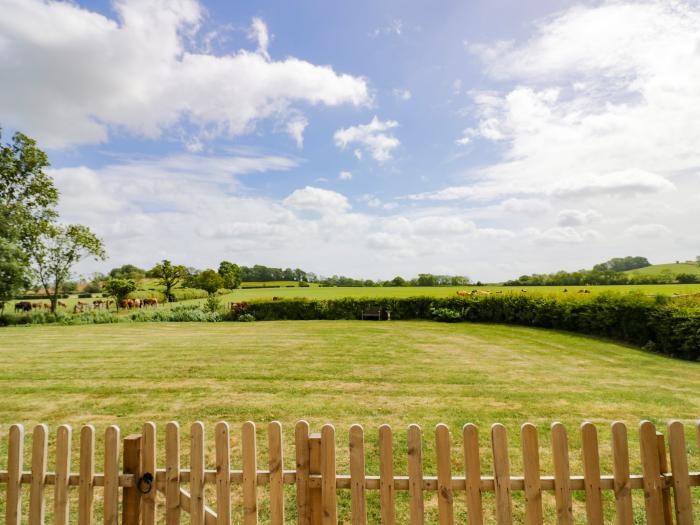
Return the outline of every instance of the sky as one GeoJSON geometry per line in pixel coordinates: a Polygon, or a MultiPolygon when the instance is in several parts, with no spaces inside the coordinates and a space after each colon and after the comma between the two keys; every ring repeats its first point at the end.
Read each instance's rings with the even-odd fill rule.
{"type": "Polygon", "coordinates": [[[475,280],[499,281],[525,274],[586,268],[615,256],[642,255],[657,263],[695,258],[700,247],[700,2],[638,1],[493,0],[414,2],[147,0],[80,1],[0,0],[0,124],[5,142],[17,129],[37,139],[52,161],[50,171],[61,193],[59,209],[63,222],[87,224],[105,241],[109,260],[81,262],[78,272],[104,271],[127,262],[148,268],[163,258],[198,268],[216,268],[221,260],[375,279],[431,273],[465,275],[475,280]]]}

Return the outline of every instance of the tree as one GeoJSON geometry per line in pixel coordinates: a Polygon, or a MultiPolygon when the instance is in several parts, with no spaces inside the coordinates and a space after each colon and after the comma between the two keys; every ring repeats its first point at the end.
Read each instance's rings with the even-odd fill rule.
{"type": "Polygon", "coordinates": [[[681,284],[691,284],[698,283],[699,280],[697,275],[684,273],[683,273],[675,275],[676,281],[681,284]]]}
{"type": "Polygon", "coordinates": [[[215,294],[218,290],[224,286],[224,279],[215,270],[210,269],[200,272],[196,280],[197,287],[206,291],[207,291],[210,296],[215,294]]]}
{"type": "Polygon", "coordinates": [[[120,267],[112,269],[109,273],[110,278],[126,279],[139,280],[144,278],[146,274],[146,271],[131,264],[125,264],[120,267]]]}
{"type": "Polygon", "coordinates": [[[185,267],[181,265],[174,265],[168,260],[164,260],[155,266],[152,271],[152,274],[159,279],[159,284],[164,287],[164,293],[168,302],[174,302],[174,297],[172,290],[186,277],[187,271],[185,267]]]}
{"type": "Polygon", "coordinates": [[[49,166],[48,159],[44,152],[37,148],[35,141],[20,133],[15,133],[11,144],[0,144],[0,267],[0,302],[12,296],[25,286],[29,280],[30,262],[28,255],[32,250],[40,235],[57,216],[55,209],[58,198],[58,193],[51,178],[44,173],[44,168],[49,166]]]}
{"type": "Polygon", "coordinates": [[[136,284],[134,280],[130,279],[115,278],[111,278],[104,284],[103,288],[107,294],[115,298],[116,306],[118,311],[121,302],[127,298],[128,294],[136,290],[136,284]]]}
{"type": "Polygon", "coordinates": [[[7,300],[11,299],[23,289],[29,285],[25,269],[24,256],[20,248],[5,239],[0,238],[0,312],[4,311],[5,304],[7,300]]]}
{"type": "Polygon", "coordinates": [[[222,261],[219,266],[218,272],[224,282],[223,287],[230,289],[235,289],[240,287],[241,281],[241,271],[239,266],[233,263],[226,261],[222,261]]]}
{"type": "Polygon", "coordinates": [[[102,260],[106,257],[102,241],[86,227],[81,225],[48,225],[45,232],[39,236],[30,253],[36,274],[51,302],[51,311],[55,312],[58,296],[63,285],[69,278],[71,274],[71,268],[77,263],[87,257],[93,257],[97,260],[102,260]]]}

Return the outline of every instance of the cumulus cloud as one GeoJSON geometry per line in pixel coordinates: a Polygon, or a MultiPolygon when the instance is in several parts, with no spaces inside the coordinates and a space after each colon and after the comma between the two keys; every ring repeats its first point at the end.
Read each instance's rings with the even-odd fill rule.
{"type": "Polygon", "coordinates": [[[334,191],[324,189],[310,186],[307,186],[302,189],[297,189],[286,198],[283,203],[292,208],[302,210],[310,210],[317,211],[321,213],[339,213],[349,210],[351,206],[347,198],[343,195],[334,191]]]}
{"type": "MultiPolygon", "coordinates": [[[[399,123],[391,120],[383,121],[379,120],[375,115],[369,124],[353,126],[337,130],[334,135],[335,144],[341,149],[345,150],[348,145],[356,144],[369,153],[377,162],[382,163],[392,158],[392,151],[400,145],[400,141],[387,131],[397,127],[399,123]]],[[[355,149],[355,154],[359,159],[362,155],[355,149]]]]}
{"type": "MultiPolygon", "coordinates": [[[[191,129],[191,134],[200,139],[222,135],[236,136],[250,131],[259,120],[274,116],[282,119],[295,104],[336,106],[341,104],[362,105],[369,102],[368,86],[363,78],[337,73],[329,66],[318,66],[294,57],[273,61],[268,54],[269,33],[262,19],[254,19],[251,31],[257,46],[255,53],[245,50],[219,55],[195,51],[204,9],[196,0],[125,0],[114,3],[117,18],[113,19],[72,3],[35,0],[0,0],[0,68],[3,72],[3,81],[0,85],[0,111],[5,126],[20,128],[51,148],[105,142],[113,132],[124,132],[152,138],[171,130],[191,129]]],[[[303,127],[298,120],[289,130],[298,144],[303,127]]]]}
{"type": "Polygon", "coordinates": [[[342,181],[348,181],[352,180],[353,176],[351,172],[347,171],[341,171],[338,176],[338,179],[342,181]]]}

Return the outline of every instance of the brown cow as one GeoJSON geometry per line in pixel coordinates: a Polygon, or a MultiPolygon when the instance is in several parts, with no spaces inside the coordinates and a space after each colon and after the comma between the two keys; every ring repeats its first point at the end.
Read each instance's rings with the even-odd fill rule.
{"type": "Polygon", "coordinates": [[[32,303],[25,301],[16,302],[14,306],[15,312],[20,311],[28,312],[32,310],[32,303]]]}
{"type": "Polygon", "coordinates": [[[65,308],[67,308],[67,304],[61,301],[57,301],[57,306],[65,308]]]}
{"type": "Polygon", "coordinates": [[[467,296],[468,294],[469,293],[465,290],[460,290],[455,293],[459,296],[467,296]]]}
{"type": "Polygon", "coordinates": [[[154,298],[147,298],[142,300],[143,306],[150,306],[157,307],[158,305],[158,300],[154,298]]]}

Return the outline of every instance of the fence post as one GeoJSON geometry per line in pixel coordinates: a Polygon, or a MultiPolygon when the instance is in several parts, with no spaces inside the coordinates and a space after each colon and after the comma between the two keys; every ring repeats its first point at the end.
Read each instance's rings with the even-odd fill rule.
{"type": "MultiPolygon", "coordinates": [[[[309,475],[321,475],[321,433],[312,433],[309,437],[309,475]]],[[[309,509],[310,525],[322,525],[323,514],[322,513],[322,492],[321,485],[319,482],[318,487],[309,488],[309,509]]]]}
{"type": "Polygon", "coordinates": [[[135,484],[131,487],[124,487],[122,494],[122,525],[139,525],[140,518],[141,496],[137,487],[140,474],[142,435],[138,434],[134,434],[124,438],[123,445],[123,474],[134,474],[135,484]]]}
{"type": "MultiPolygon", "coordinates": [[[[666,451],[664,434],[658,431],[656,432],[659,458],[660,472],[665,479],[669,471],[668,461],[666,451]]],[[[671,490],[669,486],[662,489],[662,494],[664,517],[664,525],[673,525],[672,517],[673,513],[672,509],[671,490]]]]}

